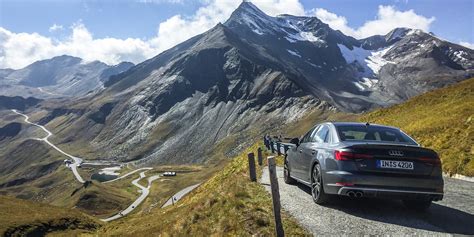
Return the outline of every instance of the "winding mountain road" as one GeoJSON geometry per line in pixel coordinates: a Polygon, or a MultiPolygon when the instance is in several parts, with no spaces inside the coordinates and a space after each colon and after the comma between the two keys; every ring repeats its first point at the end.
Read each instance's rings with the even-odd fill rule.
{"type": "MultiPolygon", "coordinates": [[[[376,199],[353,199],[341,197],[334,197],[329,204],[322,206],[314,203],[310,194],[310,189],[303,185],[289,185],[283,182],[283,171],[282,167],[277,167],[277,174],[282,208],[288,212],[304,227],[315,236],[391,236],[438,236],[461,235],[474,236],[474,183],[445,177],[445,195],[442,201],[433,203],[427,212],[418,212],[405,208],[400,201],[376,199]]],[[[268,167],[265,167],[261,180],[262,185],[270,192],[268,167]]]]}
{"type": "Polygon", "coordinates": [[[199,184],[192,185],[185,188],[181,190],[175,194],[170,198],[167,201],[162,207],[163,208],[164,208],[171,205],[175,203],[185,196],[187,194],[196,188],[201,185],[201,183],[197,183],[199,184]]]}
{"type": "MultiPolygon", "coordinates": [[[[152,182],[160,177],[159,175],[155,175],[148,178],[148,183],[147,187],[141,186],[138,182],[142,179],[146,177],[145,172],[154,168],[150,167],[144,167],[132,171],[114,179],[103,183],[108,183],[116,181],[127,177],[137,172],[142,171],[140,174],[140,177],[132,181],[132,184],[139,188],[139,191],[141,194],[131,205],[124,210],[113,216],[105,219],[100,219],[106,222],[118,219],[128,214],[141,204],[146,198],[149,194],[151,185],[152,182]]],[[[19,112],[13,109],[12,112],[13,112],[24,117],[25,123],[30,124],[36,126],[40,128],[48,134],[42,138],[32,138],[46,143],[53,148],[64,155],[72,159],[73,163],[69,165],[73,173],[77,180],[81,183],[85,183],[84,179],[80,175],[77,168],[83,161],[83,159],[72,155],[65,152],[49,141],[48,138],[53,135],[50,131],[43,126],[29,121],[29,116],[25,114],[19,112]]]]}
{"type": "MultiPolygon", "coordinates": [[[[115,215],[108,218],[102,219],[101,220],[105,222],[107,222],[115,220],[123,217],[131,212],[141,204],[146,198],[149,195],[151,184],[153,181],[159,178],[159,175],[155,175],[148,178],[148,183],[147,187],[141,186],[138,182],[142,179],[146,177],[145,172],[147,171],[144,171],[140,173],[140,177],[132,181],[133,182],[131,183],[140,189],[139,191],[141,194],[133,203],[124,210],[115,215]]],[[[127,174],[123,176],[121,176],[122,178],[134,173],[140,170],[144,169],[143,167],[142,169],[138,169],[127,174]]],[[[111,180],[111,181],[115,181],[119,179],[113,179],[115,180],[111,180]]],[[[152,168],[147,168],[150,169],[152,168]]]]}
{"type": "Polygon", "coordinates": [[[140,168],[132,171],[128,173],[114,179],[108,181],[102,182],[104,183],[108,183],[116,181],[127,177],[133,174],[142,170],[150,170],[154,168],[148,167],[143,167],[145,168],[140,168]]]}
{"type": "Polygon", "coordinates": [[[53,148],[64,155],[70,158],[74,161],[73,163],[69,165],[73,173],[77,180],[81,183],[85,183],[84,179],[81,177],[77,169],[77,168],[82,162],[82,158],[76,157],[65,152],[49,141],[48,138],[53,135],[50,131],[43,126],[29,121],[29,117],[25,114],[21,113],[14,109],[11,111],[13,112],[24,117],[24,121],[29,124],[36,126],[40,128],[48,134],[45,137],[41,138],[33,138],[36,140],[42,141],[46,143],[53,148]]]}

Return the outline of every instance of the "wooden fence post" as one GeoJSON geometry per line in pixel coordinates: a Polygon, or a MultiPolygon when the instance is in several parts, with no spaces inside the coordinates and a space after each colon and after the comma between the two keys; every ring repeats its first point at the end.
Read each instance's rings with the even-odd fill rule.
{"type": "Polygon", "coordinates": [[[275,156],[271,156],[267,158],[268,164],[269,174],[270,178],[271,190],[273,206],[273,210],[275,221],[275,228],[276,236],[279,237],[283,237],[284,235],[284,231],[281,218],[281,211],[280,213],[281,207],[280,202],[279,187],[277,177],[275,156]]]}
{"type": "Polygon", "coordinates": [[[281,152],[281,146],[280,142],[277,142],[276,147],[277,145],[277,154],[279,157],[282,153],[281,152]]]}
{"type": "Polygon", "coordinates": [[[256,171],[255,162],[254,153],[252,152],[253,153],[248,153],[249,172],[250,179],[252,182],[256,182],[256,171]]]}
{"type": "Polygon", "coordinates": [[[263,160],[262,153],[262,149],[259,147],[257,151],[258,165],[261,166],[262,166],[263,163],[262,158],[263,160]]]}

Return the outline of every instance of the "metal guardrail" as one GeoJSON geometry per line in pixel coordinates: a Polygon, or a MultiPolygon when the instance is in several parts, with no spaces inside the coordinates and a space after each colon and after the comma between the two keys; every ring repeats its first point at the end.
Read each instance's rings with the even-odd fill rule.
{"type": "Polygon", "coordinates": [[[291,143],[287,143],[279,141],[274,141],[274,139],[270,136],[264,136],[263,139],[265,147],[269,150],[270,150],[272,154],[285,155],[286,155],[291,146],[293,146],[295,145],[291,143]]]}

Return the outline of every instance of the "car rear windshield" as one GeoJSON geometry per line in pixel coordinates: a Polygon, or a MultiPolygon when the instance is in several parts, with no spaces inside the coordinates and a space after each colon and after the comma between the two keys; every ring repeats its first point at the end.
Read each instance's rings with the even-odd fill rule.
{"type": "Polygon", "coordinates": [[[369,141],[388,142],[395,143],[416,144],[416,142],[405,134],[396,129],[388,127],[377,126],[355,125],[336,125],[339,137],[343,141],[369,141]]]}

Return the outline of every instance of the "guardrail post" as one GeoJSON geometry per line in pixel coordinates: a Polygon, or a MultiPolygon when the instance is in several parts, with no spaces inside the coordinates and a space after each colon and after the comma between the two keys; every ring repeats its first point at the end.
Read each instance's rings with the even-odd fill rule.
{"type": "Polygon", "coordinates": [[[254,182],[256,182],[256,171],[255,162],[254,153],[252,152],[253,153],[248,153],[249,172],[249,176],[251,181],[254,182]]]}
{"type": "Polygon", "coordinates": [[[280,142],[277,142],[276,147],[277,145],[277,152],[278,156],[282,155],[281,150],[281,146],[280,142]]]}
{"type": "Polygon", "coordinates": [[[268,164],[268,165],[270,181],[272,198],[273,206],[273,210],[275,221],[275,228],[276,236],[279,237],[283,237],[284,235],[284,231],[281,218],[281,206],[280,201],[279,188],[276,171],[276,163],[274,155],[267,158],[268,164]]]}
{"type": "Polygon", "coordinates": [[[270,143],[271,153],[274,154],[275,152],[274,143],[272,140],[270,143]]]}
{"type": "Polygon", "coordinates": [[[257,151],[257,155],[258,165],[261,166],[262,166],[263,163],[262,158],[263,160],[262,153],[262,149],[259,147],[257,151]]]}

